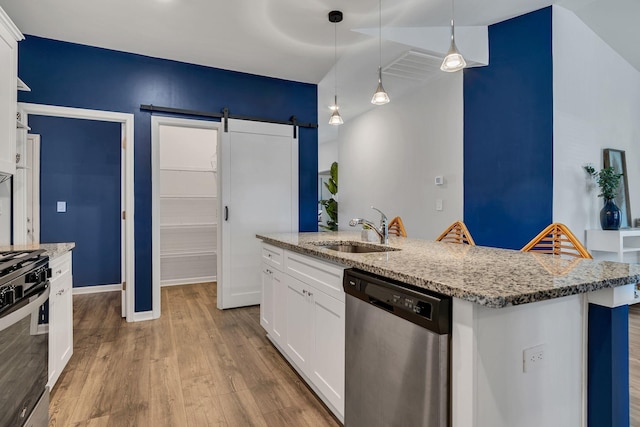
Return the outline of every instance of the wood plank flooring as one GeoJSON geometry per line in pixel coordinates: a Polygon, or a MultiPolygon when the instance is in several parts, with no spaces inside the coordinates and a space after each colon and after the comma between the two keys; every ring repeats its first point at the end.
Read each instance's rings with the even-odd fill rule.
{"type": "Polygon", "coordinates": [[[162,288],[162,317],[155,321],[127,323],[120,317],[119,292],[74,296],[74,355],[52,391],[50,409],[50,426],[78,427],[161,426],[181,427],[212,426],[340,426],[337,422],[269,342],[259,324],[259,307],[254,307],[221,311],[216,308],[216,287],[214,283],[162,288]]]}
{"type": "MultiPolygon", "coordinates": [[[[74,355],[52,392],[50,410],[50,427],[183,426],[340,426],[266,339],[260,326],[258,307],[220,311],[215,307],[216,286],[212,283],[162,288],[163,317],[155,321],[127,323],[119,317],[119,292],[74,296],[74,355]]],[[[640,426],[640,304],[630,307],[630,386],[631,426],[640,426]]]]}

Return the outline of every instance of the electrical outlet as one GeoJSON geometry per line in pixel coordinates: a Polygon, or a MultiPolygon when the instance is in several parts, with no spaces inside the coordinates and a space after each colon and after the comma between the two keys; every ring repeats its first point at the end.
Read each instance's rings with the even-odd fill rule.
{"type": "Polygon", "coordinates": [[[542,344],[537,346],[529,348],[523,350],[523,372],[528,373],[541,368],[544,364],[545,358],[545,346],[546,345],[542,344]]]}

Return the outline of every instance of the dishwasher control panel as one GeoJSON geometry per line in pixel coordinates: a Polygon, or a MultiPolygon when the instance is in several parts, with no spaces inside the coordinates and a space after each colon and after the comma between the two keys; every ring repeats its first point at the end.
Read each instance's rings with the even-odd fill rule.
{"type": "Polygon", "coordinates": [[[451,298],[443,295],[433,293],[426,290],[414,290],[409,285],[356,270],[352,269],[345,271],[343,286],[346,293],[387,311],[440,333],[448,333],[450,329],[450,316],[451,298]]]}

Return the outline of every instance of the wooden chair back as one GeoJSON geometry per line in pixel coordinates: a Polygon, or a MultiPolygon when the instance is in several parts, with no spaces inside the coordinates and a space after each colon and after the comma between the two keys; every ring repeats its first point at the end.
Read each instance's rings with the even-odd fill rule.
{"type": "Polygon", "coordinates": [[[435,241],[439,241],[448,243],[467,244],[475,247],[475,243],[465,224],[460,221],[456,221],[447,228],[435,241]]]}
{"type": "Polygon", "coordinates": [[[393,234],[403,237],[407,237],[407,234],[405,228],[401,219],[399,216],[397,216],[391,220],[388,225],[388,230],[390,235],[393,234]]]}
{"type": "Polygon", "coordinates": [[[543,230],[525,246],[520,250],[524,252],[534,251],[540,253],[551,254],[561,256],[565,255],[571,257],[592,259],[591,255],[568,228],[564,224],[558,223],[552,223],[543,230]]]}

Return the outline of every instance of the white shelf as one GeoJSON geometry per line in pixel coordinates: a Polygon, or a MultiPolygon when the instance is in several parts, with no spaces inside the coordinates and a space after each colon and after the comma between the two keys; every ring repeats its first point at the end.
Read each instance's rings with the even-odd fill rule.
{"type": "Polygon", "coordinates": [[[192,167],[194,168],[178,167],[162,167],[158,170],[163,171],[185,172],[202,172],[217,173],[217,171],[211,168],[200,168],[192,167]]]}
{"type": "Polygon", "coordinates": [[[27,84],[18,77],[17,78],[17,90],[20,91],[25,91],[30,92],[31,90],[27,84]]]}
{"type": "Polygon", "coordinates": [[[164,229],[184,229],[205,228],[213,228],[217,227],[217,223],[189,223],[187,224],[161,224],[161,228],[164,229]]]}
{"type": "Polygon", "coordinates": [[[205,256],[213,256],[217,255],[217,251],[185,251],[183,252],[177,252],[161,253],[161,258],[185,258],[205,256]]]}
{"type": "Polygon", "coordinates": [[[160,195],[161,200],[162,199],[198,199],[196,200],[205,199],[217,199],[217,196],[207,195],[160,195]]]}

